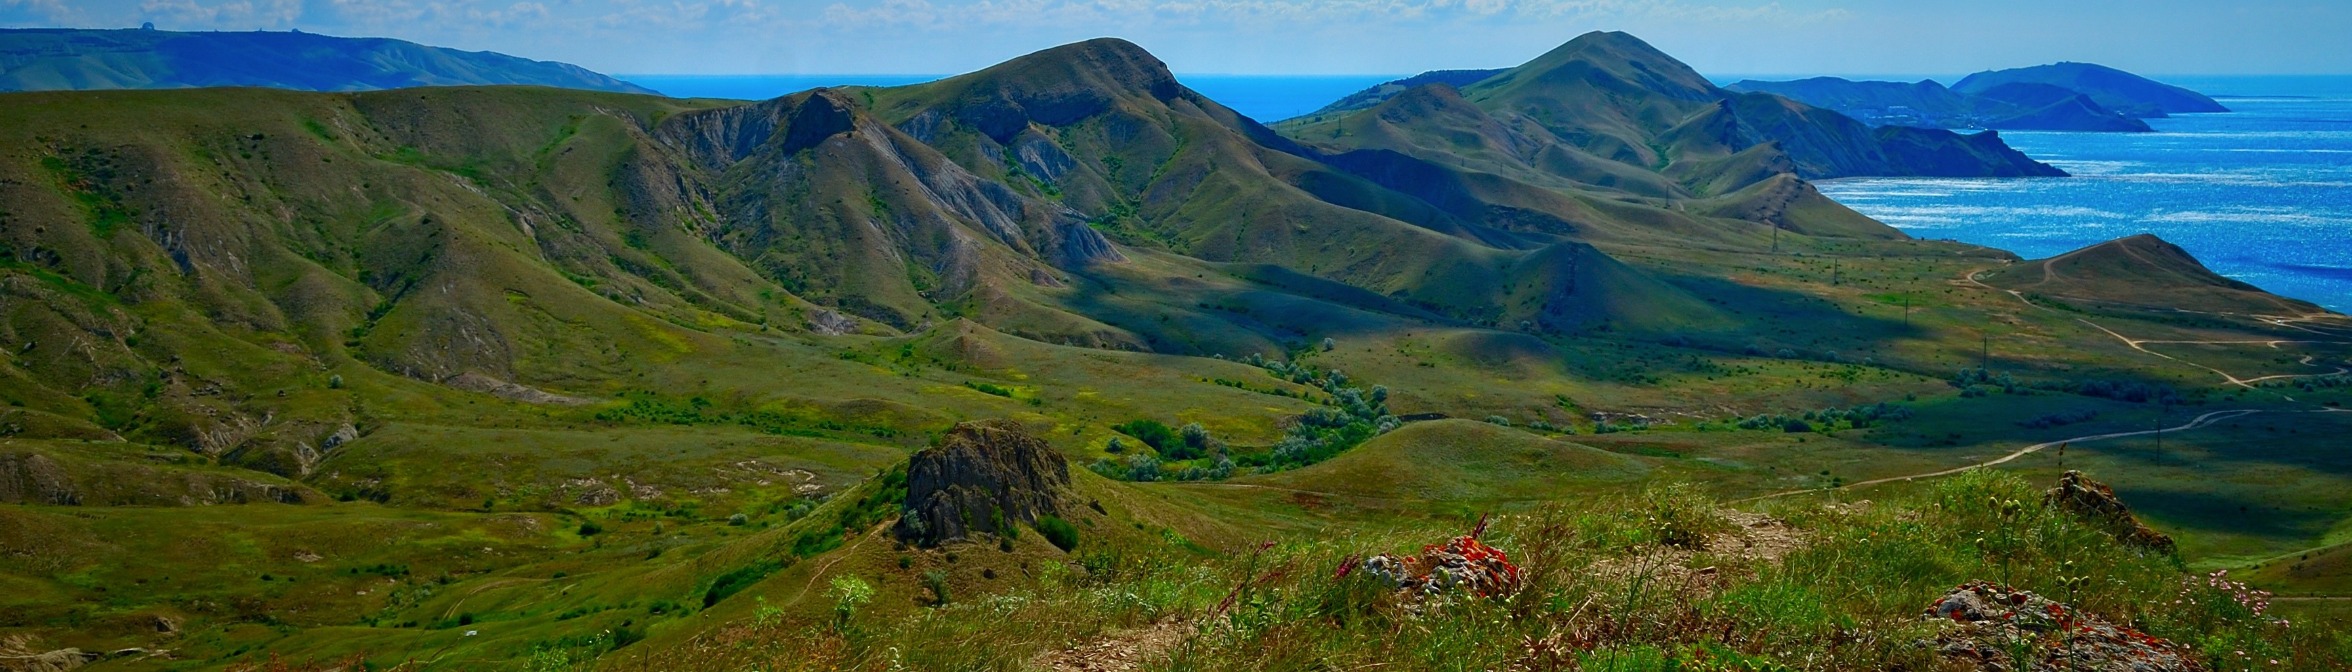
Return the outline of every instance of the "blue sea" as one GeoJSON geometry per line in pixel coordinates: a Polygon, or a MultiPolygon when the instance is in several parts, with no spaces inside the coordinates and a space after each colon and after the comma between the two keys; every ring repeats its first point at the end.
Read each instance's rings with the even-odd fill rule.
{"type": "MultiPolygon", "coordinates": [[[[2330,77],[2164,77],[2160,79],[2220,97],[2234,112],[2150,120],[2158,132],[2147,134],[2008,132],[2002,136],[2024,153],[2072,172],[2073,178],[1984,180],[1924,179],[1858,179],[1826,182],[1822,191],[1847,205],[1920,237],[1954,239],[2006,249],[2030,258],[2046,257],[2118,237],[2150,231],[2189,250],[2216,271],[2284,295],[2352,311],[2352,76],[2330,77]]],[[[1255,76],[1179,74],[1184,84],[1254,119],[1269,123],[1298,115],[1395,76],[1255,76]]],[[[623,78],[677,97],[764,99],[822,86],[896,86],[936,80],[937,76],[869,75],[720,76],[716,77],[642,75],[623,78]]],[[[1873,77],[1914,81],[1927,77],[1873,77]]]]}
{"type": "Polygon", "coordinates": [[[2020,151],[2070,172],[2076,177],[2040,179],[1855,179],[1824,182],[1821,191],[1850,207],[1920,237],[1952,239],[2010,250],[2028,258],[2044,258],[2115,238],[2147,231],[2183,247],[2217,272],[2280,294],[2352,311],[2352,77],[2177,77],[2161,79],[2215,96],[2234,111],[2149,120],[2157,132],[2145,134],[2005,132],[2001,136],[2020,151]]]}

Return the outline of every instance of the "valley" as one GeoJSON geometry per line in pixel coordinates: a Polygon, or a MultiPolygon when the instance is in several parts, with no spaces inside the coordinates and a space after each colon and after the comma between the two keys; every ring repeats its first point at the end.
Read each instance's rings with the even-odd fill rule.
{"type": "Polygon", "coordinates": [[[72,647],[98,669],[1027,669],[1079,644],[1143,633],[1177,670],[1382,666],[1436,669],[1613,669],[1614,656],[1715,660],[1731,670],[1936,665],[1917,614],[1963,580],[2003,580],[2216,653],[2241,645],[2317,668],[2347,650],[2333,625],[2278,634],[2260,612],[2147,608],[2189,571],[2230,570],[2284,596],[2341,598],[2352,497],[2335,454],[2352,388],[2352,318],[2220,276],[2164,240],[2135,236],[2036,261],[1979,245],[1917,239],[1824,197],[1811,181],[1848,176],[2063,176],[1987,134],[1870,125],[1782,97],[1726,91],[1630,34],[1593,32],[1518,68],[1404,89],[1371,105],[1264,126],[1182,86],[1150,52],[1115,38],[1071,44],[930,84],[822,89],[750,104],[517,86],[328,93],[228,89],[12,93],[0,107],[0,562],[0,642],[11,661],[72,647]],[[1329,569],[1487,527],[1548,593],[1480,602],[1440,629],[1329,569]],[[898,532],[912,492],[956,492],[932,480],[1054,473],[1035,515],[967,514],[968,537],[939,545],[898,532]],[[2064,470],[2108,482],[2178,553],[2130,548],[2038,497],[2064,470]],[[928,475],[937,445],[997,443],[964,422],[1006,420],[1051,454],[928,475]]]}

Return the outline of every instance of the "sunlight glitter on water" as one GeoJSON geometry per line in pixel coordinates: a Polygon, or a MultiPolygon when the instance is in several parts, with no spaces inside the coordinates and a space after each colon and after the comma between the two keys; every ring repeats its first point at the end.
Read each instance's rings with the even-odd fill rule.
{"type": "Polygon", "coordinates": [[[2225,99],[2235,112],[2149,120],[2160,132],[2144,134],[2002,133],[2011,146],[2075,174],[2075,178],[1990,180],[1891,178],[1836,180],[1821,184],[1823,193],[1861,212],[1924,237],[1948,238],[2005,248],[2029,258],[2046,257],[2118,237],[2149,231],[2182,246],[2217,271],[2278,293],[2340,309],[2352,309],[2352,97],[2225,99]]]}

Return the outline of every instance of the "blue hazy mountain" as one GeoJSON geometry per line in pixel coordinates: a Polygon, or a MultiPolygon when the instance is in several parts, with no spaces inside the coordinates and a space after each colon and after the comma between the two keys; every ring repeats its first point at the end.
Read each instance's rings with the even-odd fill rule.
{"type": "Polygon", "coordinates": [[[2086,63],[2063,62],[2055,64],[1977,73],[1963,79],[1952,87],[1954,91],[1966,95],[1980,94],[2002,85],[2022,83],[2057,86],[2083,94],[2104,107],[2136,118],[2159,118],[2176,113],[2210,113],[2231,111],[2209,97],[2186,88],[2169,85],[2114,68],[2086,63]]]}
{"type": "Polygon", "coordinates": [[[1814,106],[1829,108],[1873,125],[1896,125],[1947,128],[2113,132],[2146,132],[2151,130],[2144,122],[2103,106],[2087,94],[2052,84],[2020,81],[2006,82],[1969,92],[1958,91],[1931,80],[1915,82],[1855,81],[1830,76],[1788,81],[1741,81],[1726,87],[1734,91],[1774,94],[1814,106]]]}
{"type": "Polygon", "coordinates": [[[425,86],[524,85],[649,94],[650,90],[570,64],[537,61],[490,52],[469,52],[380,38],[345,38],[297,32],[175,32],[151,30],[0,29],[0,91],[120,89],[156,89],[244,86],[316,91],[364,91],[425,86]]]}

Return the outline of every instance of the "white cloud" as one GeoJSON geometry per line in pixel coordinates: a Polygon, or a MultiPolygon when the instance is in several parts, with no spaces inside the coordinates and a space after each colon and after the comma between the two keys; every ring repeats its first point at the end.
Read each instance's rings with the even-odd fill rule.
{"type": "Polygon", "coordinates": [[[867,28],[883,26],[954,29],[974,25],[1121,25],[1181,23],[1258,24],[1280,20],[1345,25],[1401,21],[1501,19],[1514,20],[1637,19],[1728,22],[1778,22],[1823,20],[1851,16],[1844,9],[1798,12],[1775,2],[1760,4],[1712,4],[1667,0],[979,0],[968,2],[933,2],[929,0],[888,0],[853,2],[837,0],[820,11],[820,24],[838,28],[867,28]]]}
{"type": "Polygon", "coordinates": [[[145,16],[172,23],[176,27],[194,27],[228,29],[280,28],[293,26],[303,16],[303,3],[299,0],[236,0],[208,3],[192,0],[145,0],[138,9],[145,16]]]}
{"type": "Polygon", "coordinates": [[[11,15],[22,14],[30,18],[61,24],[75,19],[76,12],[62,0],[0,0],[0,9],[11,15]]]}

